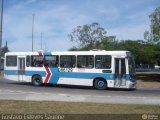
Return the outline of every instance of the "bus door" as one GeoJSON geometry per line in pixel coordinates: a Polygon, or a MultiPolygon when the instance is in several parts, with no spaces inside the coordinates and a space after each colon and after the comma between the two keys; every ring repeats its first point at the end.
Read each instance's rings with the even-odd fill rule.
{"type": "Polygon", "coordinates": [[[115,58],[115,81],[114,85],[118,87],[122,86],[126,86],[126,65],[125,58],[115,58]]]}
{"type": "Polygon", "coordinates": [[[18,57],[18,80],[21,81],[25,80],[25,57],[18,57]]]}

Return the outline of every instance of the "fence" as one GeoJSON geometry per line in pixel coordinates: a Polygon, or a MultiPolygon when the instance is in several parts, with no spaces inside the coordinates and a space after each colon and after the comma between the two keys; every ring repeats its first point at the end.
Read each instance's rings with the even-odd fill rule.
{"type": "Polygon", "coordinates": [[[136,70],[135,68],[136,72],[160,72],[160,68],[136,68],[136,70]]]}

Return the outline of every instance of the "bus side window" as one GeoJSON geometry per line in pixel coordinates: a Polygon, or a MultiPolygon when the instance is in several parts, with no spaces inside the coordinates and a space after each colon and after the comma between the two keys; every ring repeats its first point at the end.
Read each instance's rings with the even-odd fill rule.
{"type": "Polygon", "coordinates": [[[34,67],[43,67],[43,56],[38,56],[34,55],[36,56],[31,56],[31,66],[34,67]]]}
{"type": "Polygon", "coordinates": [[[93,68],[94,66],[94,56],[90,55],[78,55],[77,58],[77,67],[80,68],[93,68]]]}
{"type": "Polygon", "coordinates": [[[74,68],[76,63],[76,56],[72,55],[62,55],[60,58],[60,67],[65,68],[74,68]]]}
{"type": "Polygon", "coordinates": [[[6,56],[6,66],[9,67],[16,67],[17,65],[17,56],[6,56]]]}
{"type": "Polygon", "coordinates": [[[29,67],[30,65],[30,56],[27,56],[26,59],[26,66],[29,67]]]}
{"type": "Polygon", "coordinates": [[[95,68],[98,69],[110,69],[111,67],[111,56],[109,55],[96,55],[95,60],[95,68]]]}
{"type": "Polygon", "coordinates": [[[56,54],[56,56],[54,55],[50,56],[52,55],[48,56],[45,56],[44,61],[44,66],[47,67],[58,67],[59,65],[59,58],[56,54]]]}

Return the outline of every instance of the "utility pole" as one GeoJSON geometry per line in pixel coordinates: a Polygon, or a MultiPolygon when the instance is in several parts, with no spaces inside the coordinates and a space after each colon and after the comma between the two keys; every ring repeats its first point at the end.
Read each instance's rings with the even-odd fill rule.
{"type": "Polygon", "coordinates": [[[47,51],[46,46],[46,39],[45,42],[45,51],[47,51]]]}
{"type": "Polygon", "coordinates": [[[42,31],[41,34],[41,50],[43,50],[42,45],[42,31]]]}
{"type": "Polygon", "coordinates": [[[1,16],[0,21],[0,72],[1,74],[1,69],[2,65],[1,67],[1,62],[2,48],[2,30],[3,16],[3,0],[0,1],[1,3],[0,4],[1,4],[0,8],[1,7],[0,11],[1,10],[0,14],[1,12],[1,15],[0,18],[1,16]]]}
{"type": "Polygon", "coordinates": [[[34,50],[34,20],[35,14],[32,14],[32,53],[34,50]]]}

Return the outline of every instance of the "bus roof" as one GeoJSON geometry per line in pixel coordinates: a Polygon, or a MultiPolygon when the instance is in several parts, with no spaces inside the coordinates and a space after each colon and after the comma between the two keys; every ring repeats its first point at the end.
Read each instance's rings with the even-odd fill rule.
{"type": "Polygon", "coordinates": [[[61,51],[47,52],[40,52],[42,51],[36,52],[9,52],[4,55],[21,55],[19,56],[25,55],[23,56],[28,55],[39,55],[39,53],[42,53],[44,55],[125,55],[130,51],[111,51],[100,50],[96,51],[61,51]]]}

